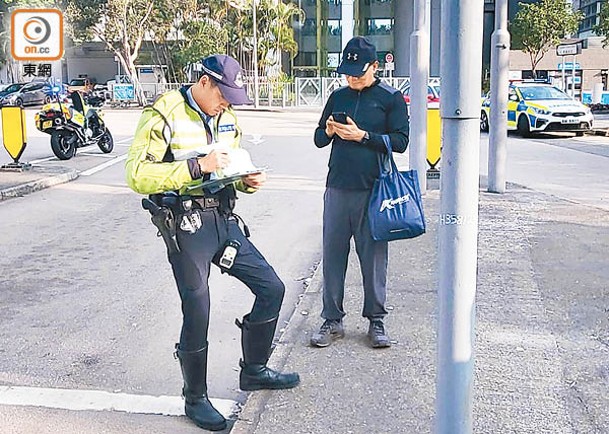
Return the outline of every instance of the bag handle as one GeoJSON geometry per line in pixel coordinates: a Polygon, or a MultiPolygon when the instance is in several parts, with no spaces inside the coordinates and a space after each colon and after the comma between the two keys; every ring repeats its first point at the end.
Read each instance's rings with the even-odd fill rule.
{"type": "Polygon", "coordinates": [[[392,156],[392,150],[389,135],[384,134],[382,137],[387,153],[385,154],[379,153],[378,159],[379,171],[380,175],[390,174],[394,171],[398,171],[397,167],[394,160],[392,156]]]}

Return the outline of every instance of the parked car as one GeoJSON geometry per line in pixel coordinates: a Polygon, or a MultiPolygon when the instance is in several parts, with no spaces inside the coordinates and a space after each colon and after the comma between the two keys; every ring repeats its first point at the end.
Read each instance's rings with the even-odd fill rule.
{"type": "Polygon", "coordinates": [[[70,93],[75,91],[79,91],[85,93],[90,91],[94,89],[96,83],[95,79],[91,78],[78,78],[70,80],[68,84],[68,92],[70,93]]]}
{"type": "MultiPolygon", "coordinates": [[[[427,87],[427,97],[428,103],[439,103],[440,99],[440,85],[435,86],[429,85],[427,87]]],[[[408,105],[410,102],[410,85],[408,85],[403,92],[404,99],[408,105]]]]}
{"type": "MultiPolygon", "coordinates": [[[[586,131],[592,128],[594,119],[590,109],[579,101],[575,100],[561,90],[547,83],[526,80],[513,82],[509,86],[507,114],[507,130],[516,130],[522,137],[529,137],[535,133],[558,131],[574,132],[581,137],[586,131]]],[[[483,98],[480,119],[480,129],[485,132],[489,130],[490,108],[490,92],[483,98]]]]}
{"type": "Polygon", "coordinates": [[[26,83],[14,83],[9,85],[1,91],[0,92],[0,103],[4,97],[21,89],[26,83]]]}
{"type": "Polygon", "coordinates": [[[7,94],[0,99],[0,106],[12,105],[17,106],[24,106],[38,104],[46,104],[52,100],[51,91],[51,85],[45,82],[39,81],[33,81],[28,83],[17,85],[21,85],[18,90],[7,94]]]}

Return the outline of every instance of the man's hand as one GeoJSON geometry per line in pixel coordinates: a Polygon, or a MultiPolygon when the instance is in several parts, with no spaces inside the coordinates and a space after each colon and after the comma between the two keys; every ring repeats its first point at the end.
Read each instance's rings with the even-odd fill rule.
{"type": "Polygon", "coordinates": [[[350,117],[347,117],[347,124],[343,124],[336,122],[332,121],[332,127],[335,133],[340,137],[345,140],[359,142],[361,142],[365,135],[365,131],[361,130],[350,117]]]}
{"type": "Polygon", "coordinates": [[[338,123],[334,121],[333,117],[331,116],[330,115],[326,122],[326,127],[325,132],[328,137],[333,137],[335,133],[334,125],[337,125],[338,123]]]}
{"type": "Polygon", "coordinates": [[[216,150],[218,149],[212,151],[208,154],[203,157],[199,157],[197,160],[202,172],[205,173],[211,173],[217,171],[215,170],[226,168],[230,162],[230,158],[227,150],[216,150]]]}
{"type": "Polygon", "coordinates": [[[260,172],[258,173],[250,174],[246,176],[242,177],[243,182],[249,187],[253,188],[258,189],[266,182],[267,176],[265,172],[260,172]]]}

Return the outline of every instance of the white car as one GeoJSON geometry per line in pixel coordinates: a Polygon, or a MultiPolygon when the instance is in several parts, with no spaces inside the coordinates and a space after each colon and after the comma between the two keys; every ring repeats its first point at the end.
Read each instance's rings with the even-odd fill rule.
{"type": "MultiPolygon", "coordinates": [[[[522,137],[528,137],[535,133],[560,131],[573,132],[580,136],[592,128],[594,118],[589,108],[557,88],[545,83],[523,81],[510,83],[507,112],[507,130],[516,130],[522,137]]],[[[482,102],[480,126],[481,131],[488,131],[490,115],[490,92],[482,102]]]]}

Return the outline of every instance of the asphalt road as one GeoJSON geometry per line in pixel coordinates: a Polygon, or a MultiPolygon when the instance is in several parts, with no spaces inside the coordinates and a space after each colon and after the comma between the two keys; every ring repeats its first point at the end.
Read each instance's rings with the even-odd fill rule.
{"type": "MultiPolygon", "coordinates": [[[[124,179],[124,157],[140,113],[134,110],[107,111],[106,119],[118,145],[109,156],[94,148],[83,148],[72,161],[58,162],[50,151],[49,138],[30,125],[34,111],[28,109],[28,145],[21,160],[73,167],[82,173],[76,181],[0,204],[2,247],[0,285],[0,385],[116,392],[147,396],[156,395],[180,396],[181,381],[178,364],[171,353],[180,328],[180,305],[169,266],[164,258],[164,247],[139,204],[139,196],[126,187],[124,179]]],[[[270,167],[267,188],[252,196],[241,196],[236,209],[250,227],[254,241],[286,283],[287,292],[279,326],[286,322],[321,255],[321,211],[328,150],[317,150],[311,140],[318,114],[314,112],[280,113],[242,111],[239,120],[244,133],[244,147],[250,151],[255,165],[270,167]]],[[[529,141],[510,135],[509,142],[508,181],[586,205],[609,210],[607,162],[608,137],[541,136],[529,141]],[[580,186],[564,181],[575,173],[581,178],[580,186]]],[[[184,418],[101,412],[34,409],[0,405],[0,432],[200,432],[184,418]],[[51,421],[50,428],[40,428],[51,421]]],[[[210,397],[240,403],[246,397],[237,389],[238,361],[240,356],[239,333],[233,321],[248,312],[253,299],[244,285],[215,271],[210,280],[212,303],[210,335],[210,397]]],[[[482,135],[480,174],[486,174],[487,135],[482,135]]],[[[397,156],[399,166],[407,165],[407,156],[397,156]]],[[[0,151],[0,164],[11,160],[0,151]]]]}
{"type": "MultiPolygon", "coordinates": [[[[0,305],[3,315],[0,325],[0,384],[52,388],[107,391],[143,395],[179,396],[181,389],[179,366],[173,355],[173,347],[179,335],[181,317],[179,299],[161,240],[156,237],[148,215],[139,205],[140,197],[126,187],[124,179],[124,156],[139,116],[137,111],[107,112],[107,122],[117,141],[115,151],[107,156],[95,149],[79,151],[74,159],[61,163],[52,156],[47,136],[32,131],[22,160],[70,166],[82,172],[76,181],[3,203],[0,207],[0,219],[3,223],[1,269],[5,270],[0,279],[0,305]]],[[[322,198],[328,150],[318,150],[312,143],[312,130],[317,114],[307,113],[298,115],[244,112],[241,125],[245,132],[244,145],[257,165],[270,167],[269,181],[265,189],[254,195],[241,195],[236,209],[249,225],[253,240],[286,283],[286,294],[279,324],[282,329],[320,258],[322,198]]],[[[236,280],[213,271],[210,281],[212,304],[210,332],[209,393],[212,398],[242,403],[245,395],[238,390],[238,361],[241,355],[240,333],[233,321],[249,312],[253,298],[248,289],[236,280]]],[[[6,408],[13,422],[19,419],[19,409],[6,408]]],[[[100,413],[91,413],[92,425],[105,417],[100,413]]],[[[190,424],[180,417],[175,432],[190,424]]]]}

